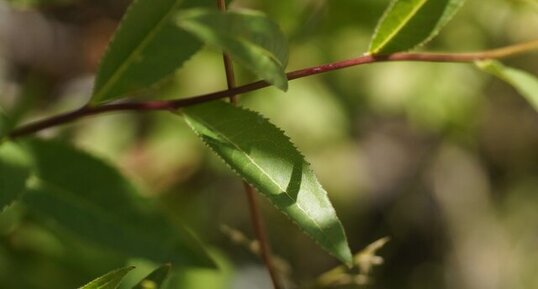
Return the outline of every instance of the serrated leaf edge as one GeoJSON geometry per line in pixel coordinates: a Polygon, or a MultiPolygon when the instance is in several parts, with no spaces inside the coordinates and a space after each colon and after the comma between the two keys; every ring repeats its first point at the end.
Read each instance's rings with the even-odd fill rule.
{"type": "MultiPolygon", "coordinates": [[[[95,91],[96,87],[94,87],[90,104],[95,104],[103,100],[101,96],[110,90],[110,86],[123,74],[128,67],[128,63],[132,62],[133,59],[140,57],[140,53],[154,37],[157,32],[170,20],[172,16],[184,1],[178,0],[174,4],[167,13],[148,34],[126,58],[118,68],[114,71],[105,84],[99,91],[95,91]]],[[[99,64],[99,68],[102,65],[111,48],[117,40],[117,36],[124,28],[124,20],[128,18],[132,9],[136,6],[137,3],[144,0],[134,0],[125,14],[125,15],[112,39],[107,47],[99,64]]],[[[172,72],[162,77],[165,78],[174,73],[172,72]]]]}
{"type": "MultiPolygon", "coordinates": [[[[302,159],[307,165],[307,170],[313,174],[314,174],[309,163],[304,156],[296,147],[289,137],[285,133],[282,129],[272,123],[268,118],[257,112],[243,107],[237,106],[237,107],[248,113],[252,113],[266,121],[271,126],[279,131],[296,151],[302,159]]],[[[257,186],[242,176],[243,175],[233,167],[213,149],[205,139],[197,130],[193,129],[195,133],[209,149],[215,153],[226,165],[229,168],[235,173],[252,186],[259,192],[263,191],[257,186]]],[[[282,209],[270,198],[266,194],[261,193],[269,202],[290,220],[304,233],[309,236],[311,234],[301,227],[286,211],[282,209]]],[[[349,260],[342,260],[341,257],[328,250],[318,241],[314,238],[310,238],[331,255],[347,264],[352,261],[351,251],[349,251],[349,260]]],[[[293,200],[286,190],[281,188],[264,170],[260,168],[263,173],[283,192],[291,199],[293,200]]],[[[324,196],[328,198],[328,194],[318,181],[316,179],[316,185],[324,192],[324,196]]],[[[184,118],[192,129],[193,126],[189,120],[189,118],[197,119],[185,113],[183,114],[188,116],[184,118]]],[[[251,158],[244,151],[238,148],[236,144],[230,141],[226,137],[224,138],[231,143],[240,151],[247,155],[250,160],[251,158]]],[[[323,238],[331,244],[335,245],[335,243],[324,234],[322,234],[323,238]]],[[[313,219],[312,220],[320,232],[323,232],[320,225],[313,219]]],[[[302,212],[307,213],[298,203],[297,206],[302,212]]],[[[331,211],[337,216],[337,215],[335,210],[331,203],[331,211]]],[[[344,230],[342,230],[347,246],[347,237],[344,230]]],[[[337,221],[341,228],[343,228],[341,221],[337,218],[337,221]]],[[[255,167],[259,167],[257,163],[255,167]]]]}

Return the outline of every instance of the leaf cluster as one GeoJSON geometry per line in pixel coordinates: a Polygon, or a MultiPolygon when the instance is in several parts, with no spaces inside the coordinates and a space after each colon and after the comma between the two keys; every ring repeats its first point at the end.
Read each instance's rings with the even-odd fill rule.
{"type": "MultiPolygon", "coordinates": [[[[4,140],[0,145],[0,206],[1,210],[18,201],[33,214],[50,222],[53,227],[66,231],[86,241],[126,255],[174,265],[209,267],[214,266],[205,246],[193,233],[164,214],[157,205],[142,197],[139,189],[113,166],[69,145],[49,140],[32,139],[20,141],[6,138],[11,127],[9,116],[0,110],[0,137],[4,140]]],[[[258,78],[284,91],[288,90],[288,80],[285,71],[288,61],[288,41],[279,25],[260,12],[247,10],[217,11],[210,0],[135,0],[127,11],[102,60],[96,79],[92,97],[87,105],[91,107],[124,100],[146,93],[150,99],[161,99],[160,95],[147,92],[166,81],[205,45],[227,54],[258,78]]],[[[179,118],[183,118],[195,134],[236,174],[254,188],[322,248],[345,264],[352,265],[353,259],[343,226],[332,205],[327,191],[323,188],[306,159],[284,132],[259,113],[221,101],[213,101],[173,112],[179,118]]],[[[463,5],[465,0],[394,0],[378,23],[367,53],[375,56],[407,51],[422,46],[435,37],[463,5]]],[[[481,62],[478,67],[514,85],[538,110],[538,81],[530,74],[504,66],[497,62],[481,62]]],[[[81,288],[113,289],[132,268],[127,267],[112,272],[89,283],[81,288]]],[[[169,269],[168,265],[159,268],[133,288],[159,288],[169,269]]]]}

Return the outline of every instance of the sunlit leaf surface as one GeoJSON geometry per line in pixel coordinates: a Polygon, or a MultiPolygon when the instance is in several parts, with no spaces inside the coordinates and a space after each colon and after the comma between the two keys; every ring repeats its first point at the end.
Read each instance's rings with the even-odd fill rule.
{"type": "Polygon", "coordinates": [[[173,23],[176,13],[182,9],[197,7],[213,4],[211,0],[134,0],[124,17],[103,59],[98,72],[91,103],[98,103],[123,97],[127,94],[147,88],[172,74],[177,69],[201,47],[201,42],[190,34],[183,30],[173,23]]]}
{"type": "Polygon", "coordinates": [[[387,10],[378,24],[374,35],[370,44],[369,53],[376,54],[390,53],[409,50],[414,48],[427,42],[437,35],[442,28],[447,24],[463,4],[466,0],[394,0],[387,10]]]}
{"type": "Polygon", "coordinates": [[[271,201],[271,203],[286,215],[322,247],[343,262],[350,264],[352,258],[342,226],[325,191],[321,186],[309,165],[304,158],[282,131],[256,112],[236,107],[224,102],[217,101],[185,109],[184,113],[188,123],[207,145],[217,153],[232,169],[271,201]]]}

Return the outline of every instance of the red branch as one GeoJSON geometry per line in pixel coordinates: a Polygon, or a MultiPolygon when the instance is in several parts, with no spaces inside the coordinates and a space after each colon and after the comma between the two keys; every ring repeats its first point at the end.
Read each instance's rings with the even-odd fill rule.
{"type": "MultiPolygon", "coordinates": [[[[32,134],[45,129],[65,124],[85,117],[109,112],[126,111],[144,111],[173,110],[218,99],[227,98],[268,87],[270,84],[264,81],[255,82],[229,89],[178,100],[115,103],[96,106],[86,106],[76,110],[27,124],[13,130],[8,136],[12,139],[32,134]]],[[[355,66],[373,63],[384,62],[412,61],[417,62],[442,62],[465,63],[491,59],[498,59],[516,55],[538,49],[538,40],[487,51],[472,53],[397,53],[386,55],[366,55],[350,59],[298,70],[287,73],[288,80],[292,80],[355,66]]]]}

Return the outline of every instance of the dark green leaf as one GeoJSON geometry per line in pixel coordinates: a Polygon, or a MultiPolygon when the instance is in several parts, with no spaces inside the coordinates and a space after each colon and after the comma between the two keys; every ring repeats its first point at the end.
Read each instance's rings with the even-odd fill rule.
{"type": "Polygon", "coordinates": [[[118,288],[119,284],[122,280],[130,271],[135,268],[131,266],[112,271],[94,280],[79,289],[114,289],[118,288]]]}
{"type": "Polygon", "coordinates": [[[147,258],[160,263],[170,262],[183,265],[212,266],[212,262],[199,242],[186,230],[174,224],[147,201],[141,199],[135,187],[130,183],[116,170],[102,161],[82,152],[58,143],[33,140],[26,144],[33,156],[39,181],[35,182],[23,196],[24,203],[33,211],[56,222],[60,226],[81,238],[135,257],[147,258]]]}
{"type": "Polygon", "coordinates": [[[261,13],[247,10],[223,12],[214,10],[192,9],[180,13],[177,20],[179,26],[195,35],[204,42],[223,50],[231,55],[231,57],[260,77],[279,88],[287,91],[287,78],[284,70],[288,62],[287,40],[278,26],[261,13]]]}
{"type": "Polygon", "coordinates": [[[5,135],[6,137],[9,132],[10,126],[9,120],[7,116],[1,107],[0,108],[0,145],[5,135]]]}
{"type": "Polygon", "coordinates": [[[26,182],[30,174],[30,158],[17,144],[10,142],[0,143],[0,211],[17,199],[24,190],[26,182]]]}
{"type": "Polygon", "coordinates": [[[170,265],[163,265],[155,270],[146,277],[136,285],[131,289],[158,289],[160,288],[167,277],[170,271],[170,265]]]}
{"type": "Polygon", "coordinates": [[[308,235],[312,238],[322,247],[339,259],[347,264],[351,263],[351,255],[343,228],[327,195],[326,191],[322,188],[307,162],[283,132],[257,113],[241,108],[236,107],[224,102],[217,101],[185,109],[186,120],[193,129],[209,147],[215,151],[231,168],[270,200],[274,205],[291,219],[308,235]]]}
{"type": "Polygon", "coordinates": [[[195,53],[201,46],[201,42],[175,25],[173,21],[178,10],[185,8],[189,8],[213,4],[211,0],[135,0],[124,17],[103,59],[97,75],[96,82],[91,103],[97,103],[109,100],[117,99],[126,95],[149,87],[170,75],[195,53]]]}
{"type": "Polygon", "coordinates": [[[414,48],[427,42],[437,35],[441,29],[445,26],[462,6],[465,0],[394,0],[387,10],[379,22],[372,40],[370,44],[369,53],[374,54],[383,54],[409,50],[414,48]]]}
{"type": "Polygon", "coordinates": [[[520,70],[508,67],[497,61],[484,61],[477,64],[483,70],[503,80],[514,87],[521,95],[525,97],[530,104],[538,111],[538,78],[530,73],[520,70]]]}

